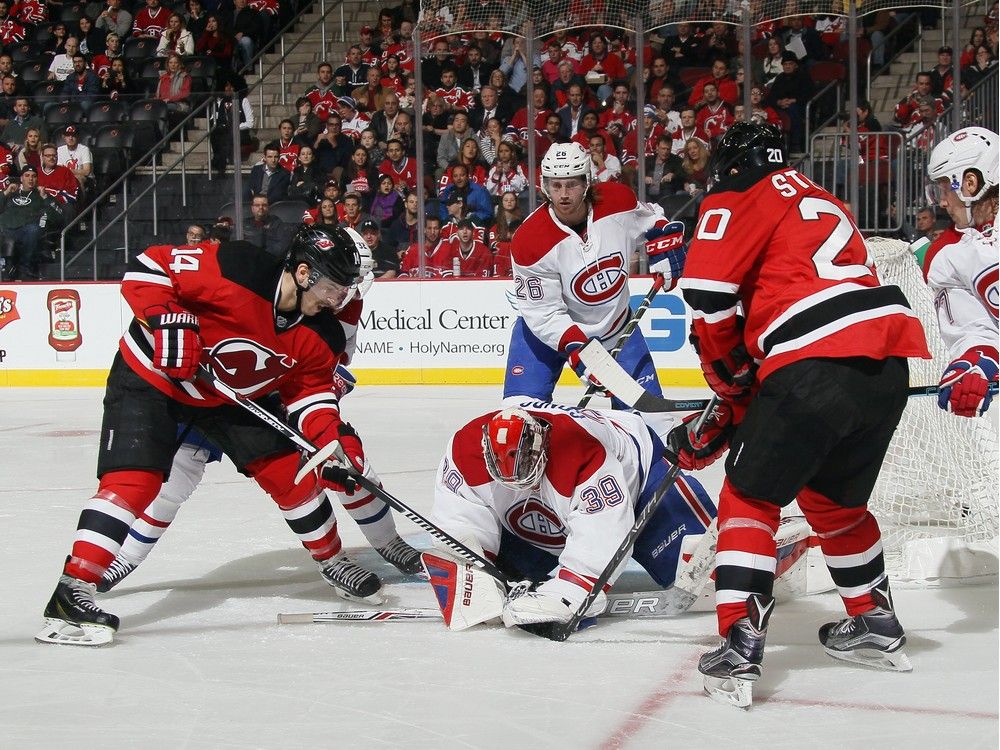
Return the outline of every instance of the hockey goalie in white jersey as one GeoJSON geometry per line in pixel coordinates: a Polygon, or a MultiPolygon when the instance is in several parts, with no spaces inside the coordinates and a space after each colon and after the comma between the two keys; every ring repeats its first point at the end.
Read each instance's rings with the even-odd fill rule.
{"type": "Polygon", "coordinates": [[[928,175],[940,206],[946,209],[955,225],[932,244],[925,258],[924,273],[934,297],[940,330],[951,360],[940,381],[939,406],[960,416],[975,417],[986,413],[992,398],[991,386],[995,387],[998,380],[998,305],[1000,298],[998,283],[998,242],[996,225],[998,202],[998,166],[1000,162],[1000,137],[991,131],[978,127],[967,127],[957,131],[935,147],[928,162],[928,175]]]}
{"type": "MultiPolygon", "coordinates": [[[[488,412],[465,425],[452,438],[437,473],[432,522],[491,560],[513,580],[528,579],[532,585],[517,586],[505,602],[498,591],[492,592],[497,609],[507,627],[568,621],[582,603],[634,523],[636,513],[648,503],[668,472],[662,443],[638,415],[621,411],[609,412],[554,405],[526,398],[514,408],[488,412]]],[[[674,582],[683,536],[703,533],[715,515],[716,508],[697,479],[681,474],[634,545],[633,556],[664,589],[674,582]]],[[[606,605],[605,592],[599,593],[587,615],[599,614],[606,605]]],[[[624,568],[624,563],[610,579],[607,591],[624,568]]],[[[428,566],[433,585],[436,573],[428,566]]]]}

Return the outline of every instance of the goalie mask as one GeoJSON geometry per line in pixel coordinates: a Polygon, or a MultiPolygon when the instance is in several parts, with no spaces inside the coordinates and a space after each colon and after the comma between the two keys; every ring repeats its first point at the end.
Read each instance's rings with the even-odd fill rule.
{"type": "Polygon", "coordinates": [[[494,480],[511,489],[524,490],[537,486],[543,475],[547,462],[550,425],[533,416],[524,409],[504,409],[492,417],[483,427],[482,443],[487,471],[494,480]]]}

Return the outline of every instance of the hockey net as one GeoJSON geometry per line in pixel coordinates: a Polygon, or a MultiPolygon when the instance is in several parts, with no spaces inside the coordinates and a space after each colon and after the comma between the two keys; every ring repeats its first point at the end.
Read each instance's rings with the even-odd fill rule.
{"type": "MultiPolygon", "coordinates": [[[[894,580],[931,583],[952,579],[972,580],[997,575],[998,502],[998,441],[994,412],[975,419],[954,416],[937,407],[936,397],[911,397],[890,446],[869,506],[882,528],[887,569],[894,580]]],[[[938,329],[932,296],[906,242],[874,237],[867,240],[882,282],[899,286],[922,321],[933,360],[910,359],[910,379],[914,386],[937,383],[949,360],[938,329]]]]}

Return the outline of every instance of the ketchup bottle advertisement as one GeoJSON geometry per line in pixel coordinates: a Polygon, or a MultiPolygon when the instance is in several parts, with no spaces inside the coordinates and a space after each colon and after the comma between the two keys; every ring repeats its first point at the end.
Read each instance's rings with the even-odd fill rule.
{"type": "Polygon", "coordinates": [[[56,352],[56,362],[68,362],[76,360],[76,351],[82,344],[82,334],[80,328],[80,311],[81,305],[79,293],[72,289],[53,289],[47,295],[47,307],[49,315],[49,328],[48,343],[56,352]]]}

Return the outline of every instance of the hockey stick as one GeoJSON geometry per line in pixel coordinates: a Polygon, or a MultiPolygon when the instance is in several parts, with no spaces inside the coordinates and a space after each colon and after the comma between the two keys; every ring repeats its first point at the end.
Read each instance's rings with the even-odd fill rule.
{"type": "MultiPolygon", "coordinates": [[[[200,366],[196,377],[233,403],[248,411],[286,437],[310,456],[306,466],[316,466],[340,450],[339,442],[335,441],[320,449],[301,433],[272,414],[255,402],[243,396],[218,379],[206,367],[200,366]],[[319,455],[323,460],[316,460],[319,455]]],[[[469,562],[507,586],[507,579],[489,560],[479,555],[400,500],[352,468],[350,473],[358,484],[387,503],[469,562]]]]}
{"type": "MultiPolygon", "coordinates": [[[[564,641],[576,630],[587,611],[623,560],[630,554],[636,540],[654,514],[663,498],[674,484],[680,473],[680,465],[673,465],[648,503],[637,515],[633,525],[581,604],[567,622],[554,624],[547,634],[552,640],[564,641]]],[[[702,427],[712,412],[718,399],[713,396],[693,426],[694,435],[698,435],[702,427]]]]}
{"type": "MultiPolygon", "coordinates": [[[[278,624],[294,624],[340,622],[394,622],[402,620],[440,620],[444,617],[439,609],[425,608],[401,608],[392,610],[349,610],[329,612],[299,613],[282,613],[278,615],[278,624]]],[[[687,611],[690,607],[678,608],[671,589],[661,591],[646,591],[607,595],[608,604],[601,616],[651,619],[671,617],[687,611]]]]}
{"type": "MultiPolygon", "coordinates": [[[[611,393],[622,402],[640,412],[654,413],[704,410],[709,404],[709,399],[697,399],[677,400],[660,397],[647,391],[596,341],[591,341],[581,351],[580,358],[592,375],[611,393]]],[[[912,386],[907,389],[907,397],[938,395],[941,386],[935,385],[912,386]]],[[[992,396],[998,393],[998,384],[990,384],[989,391],[992,396]]]]}
{"type": "MultiPolygon", "coordinates": [[[[616,341],[610,353],[612,358],[616,359],[624,347],[628,340],[651,305],[653,300],[664,284],[664,278],[663,274],[657,274],[652,287],[637,307],[624,329],[616,341]]],[[[576,408],[585,408],[598,389],[598,385],[591,383],[576,408]]]]}

